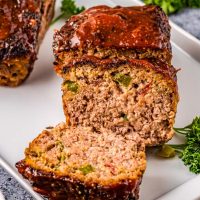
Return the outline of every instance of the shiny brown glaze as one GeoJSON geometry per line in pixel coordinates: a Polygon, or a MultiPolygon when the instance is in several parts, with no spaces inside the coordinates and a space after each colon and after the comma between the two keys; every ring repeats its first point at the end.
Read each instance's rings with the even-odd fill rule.
{"type": "Polygon", "coordinates": [[[42,0],[1,0],[0,3],[0,61],[11,58],[19,57],[24,56],[24,57],[29,54],[32,58],[34,60],[36,56],[36,50],[37,40],[39,32],[42,14],[41,12],[42,0]]]}
{"type": "Polygon", "coordinates": [[[141,182],[141,177],[134,181],[125,181],[120,183],[116,185],[102,186],[95,184],[87,185],[77,180],[74,180],[69,177],[59,177],[52,173],[43,172],[32,168],[26,165],[23,160],[16,164],[16,166],[20,174],[21,174],[32,183],[34,190],[48,198],[53,200],[78,200],[82,199],[95,200],[103,200],[107,199],[112,200],[135,200],[139,198],[138,193],[139,195],[139,186],[141,182]]]}
{"type": "Polygon", "coordinates": [[[32,70],[34,62],[36,59],[38,50],[41,42],[43,38],[54,13],[54,6],[55,0],[1,0],[0,3],[0,85],[9,86],[17,86],[23,82],[28,76],[32,70]]]}
{"type": "Polygon", "coordinates": [[[170,27],[166,16],[160,7],[154,6],[128,7],[122,7],[118,6],[114,8],[111,8],[107,6],[98,6],[89,9],[82,13],[78,15],[71,17],[61,29],[55,33],[54,52],[57,53],[67,50],[77,48],[86,48],[99,47],[108,48],[112,47],[116,48],[135,49],[147,49],[145,48],[166,50],[171,52],[170,39],[170,27]]]}

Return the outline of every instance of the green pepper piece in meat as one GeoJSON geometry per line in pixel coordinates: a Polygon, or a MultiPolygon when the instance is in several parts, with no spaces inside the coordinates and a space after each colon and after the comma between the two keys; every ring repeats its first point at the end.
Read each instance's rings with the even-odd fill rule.
{"type": "Polygon", "coordinates": [[[77,93],[79,87],[77,83],[73,81],[69,80],[67,80],[64,82],[64,86],[66,86],[68,90],[72,92],[77,93]]]}
{"type": "Polygon", "coordinates": [[[132,79],[129,75],[121,74],[122,73],[118,73],[114,75],[113,80],[117,82],[125,87],[128,87],[132,79]]]}
{"type": "Polygon", "coordinates": [[[91,167],[93,166],[89,164],[84,166],[83,166],[78,169],[85,175],[89,174],[90,173],[95,171],[93,167],[91,167]]]}

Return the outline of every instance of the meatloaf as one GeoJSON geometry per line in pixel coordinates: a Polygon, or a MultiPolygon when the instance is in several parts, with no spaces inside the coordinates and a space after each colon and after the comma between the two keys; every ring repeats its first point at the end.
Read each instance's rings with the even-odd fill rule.
{"type": "Polygon", "coordinates": [[[173,135],[173,126],[177,107],[178,97],[176,78],[176,70],[171,64],[170,27],[166,16],[162,10],[156,6],[129,7],[127,8],[119,7],[111,8],[107,6],[100,6],[91,8],[80,14],[69,19],[60,31],[56,31],[53,44],[55,59],[55,70],[64,80],[62,85],[63,95],[63,105],[68,124],[74,126],[80,125],[93,127],[98,131],[103,127],[111,130],[119,134],[124,134],[130,132],[134,134],[139,134],[146,144],[151,146],[160,144],[168,141],[173,135]]]}
{"type": "Polygon", "coordinates": [[[141,182],[142,176],[146,166],[145,154],[144,151],[145,147],[141,139],[137,135],[127,134],[125,136],[119,135],[109,130],[102,128],[98,133],[90,127],[70,127],[63,123],[62,123],[54,128],[44,130],[28,147],[25,152],[25,159],[17,163],[16,166],[21,174],[32,183],[34,190],[51,199],[80,200],[80,199],[95,200],[134,200],[138,199],[139,186],[141,182]]]}
{"type": "Polygon", "coordinates": [[[111,130],[117,134],[123,135],[127,133],[138,134],[143,138],[146,145],[157,145],[168,141],[173,135],[173,125],[177,107],[178,97],[176,82],[176,72],[173,67],[160,62],[150,62],[143,60],[116,60],[106,59],[102,61],[96,58],[84,57],[81,59],[74,60],[72,64],[68,66],[68,71],[65,75],[63,85],[62,83],[64,111],[67,117],[68,124],[75,126],[79,125],[92,127],[98,131],[103,127],[111,130]]]}
{"type": "Polygon", "coordinates": [[[8,0],[1,0],[0,3],[0,85],[11,86],[16,86],[23,82],[27,78],[31,71],[33,67],[34,62],[36,58],[40,43],[53,16],[54,10],[54,0],[8,0]]]}
{"type": "Polygon", "coordinates": [[[62,75],[63,72],[66,68],[67,63],[76,58],[80,58],[84,55],[94,56],[101,59],[110,58],[112,59],[119,58],[124,60],[129,59],[141,59],[148,58],[161,60],[170,64],[172,55],[171,53],[170,36],[170,28],[167,17],[160,7],[151,5],[150,6],[128,7],[119,7],[111,8],[107,6],[101,6],[93,7],[85,11],[78,15],[71,17],[60,30],[55,32],[53,46],[55,58],[56,58],[55,63],[57,73],[62,75]]]}

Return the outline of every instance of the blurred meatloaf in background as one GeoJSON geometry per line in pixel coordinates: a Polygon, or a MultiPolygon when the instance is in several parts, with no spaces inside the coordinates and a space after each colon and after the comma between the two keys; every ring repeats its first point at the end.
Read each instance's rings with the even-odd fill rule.
{"type": "Polygon", "coordinates": [[[97,133],[90,127],[70,127],[63,123],[61,123],[54,128],[45,130],[35,139],[30,144],[25,153],[25,159],[17,163],[16,166],[21,174],[32,183],[34,190],[53,200],[79,200],[83,199],[94,200],[137,200],[139,196],[139,186],[146,166],[145,153],[145,146],[141,139],[137,135],[127,134],[126,136],[118,135],[109,130],[103,129],[97,133]]]}
{"type": "Polygon", "coordinates": [[[28,76],[32,70],[34,62],[37,58],[37,54],[41,40],[42,40],[54,13],[54,7],[55,1],[53,0],[1,0],[0,3],[0,85],[9,86],[16,86],[23,82],[28,76]]]}
{"type": "Polygon", "coordinates": [[[177,107],[178,95],[176,77],[176,70],[171,64],[172,55],[170,41],[170,28],[167,17],[159,7],[155,6],[129,7],[119,7],[111,8],[107,6],[98,6],[89,9],[78,15],[71,17],[61,29],[55,33],[53,46],[55,58],[55,70],[64,79],[62,87],[63,93],[63,105],[68,124],[75,126],[79,125],[86,126],[91,126],[97,131],[104,127],[112,130],[117,134],[128,134],[126,133],[138,134],[143,138],[146,145],[156,145],[167,142],[173,135],[173,126],[177,107]]]}

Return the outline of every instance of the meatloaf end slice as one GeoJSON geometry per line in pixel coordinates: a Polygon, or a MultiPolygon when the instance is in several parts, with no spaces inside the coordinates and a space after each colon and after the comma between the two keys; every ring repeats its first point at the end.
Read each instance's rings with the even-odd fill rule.
{"type": "Polygon", "coordinates": [[[140,137],[136,135],[128,134],[126,136],[118,135],[109,130],[103,129],[96,133],[92,128],[86,127],[69,127],[62,123],[54,128],[45,130],[31,143],[25,152],[25,159],[17,163],[16,166],[21,174],[32,183],[34,190],[51,199],[80,200],[80,199],[101,200],[109,199],[112,200],[123,200],[138,199],[139,187],[143,173],[146,167],[145,152],[144,153],[145,147],[140,137]]]}
{"type": "Polygon", "coordinates": [[[101,6],[93,7],[85,11],[78,15],[71,17],[61,29],[55,33],[53,47],[56,60],[55,63],[64,66],[69,62],[75,58],[80,58],[84,55],[94,56],[103,59],[110,58],[112,59],[117,58],[125,60],[128,59],[135,59],[154,58],[170,64],[172,55],[171,55],[170,32],[170,26],[167,17],[160,7],[151,5],[152,6],[124,7],[119,7],[111,8],[107,6],[101,6]]]}
{"type": "Polygon", "coordinates": [[[159,62],[151,62],[144,60],[112,60],[108,59],[103,61],[99,59],[83,57],[82,59],[73,60],[73,63],[64,69],[65,73],[62,87],[63,93],[63,105],[68,124],[75,126],[79,125],[86,126],[92,126],[95,130],[99,130],[103,127],[111,130],[117,134],[125,134],[127,133],[138,134],[143,138],[146,145],[156,145],[164,143],[173,137],[173,126],[177,107],[178,97],[176,78],[176,71],[173,66],[169,66],[159,62]]]}
{"type": "Polygon", "coordinates": [[[40,43],[44,35],[53,16],[55,0],[42,0],[34,1],[30,0],[12,1],[8,1],[4,0],[0,2],[0,85],[9,86],[16,86],[22,83],[28,76],[32,70],[34,62],[36,58],[40,43]]]}

